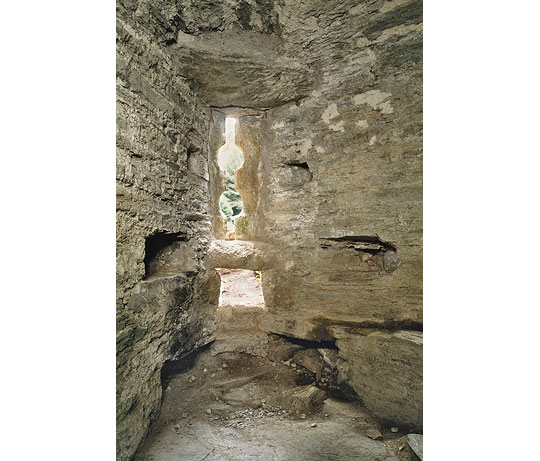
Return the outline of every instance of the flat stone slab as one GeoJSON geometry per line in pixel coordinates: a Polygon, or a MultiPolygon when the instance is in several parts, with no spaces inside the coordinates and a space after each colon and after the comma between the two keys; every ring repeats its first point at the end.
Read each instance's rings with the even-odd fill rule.
{"type": "Polygon", "coordinates": [[[207,261],[208,267],[217,268],[240,269],[247,269],[252,271],[269,269],[275,265],[276,251],[273,246],[261,242],[234,240],[214,240],[210,245],[208,252],[208,257],[207,261]]]}

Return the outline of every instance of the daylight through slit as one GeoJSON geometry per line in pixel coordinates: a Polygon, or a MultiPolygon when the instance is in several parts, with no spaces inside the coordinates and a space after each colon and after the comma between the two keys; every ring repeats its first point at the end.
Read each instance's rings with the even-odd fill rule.
{"type": "Polygon", "coordinates": [[[221,196],[219,201],[220,209],[226,219],[227,225],[227,232],[228,238],[234,239],[235,226],[235,222],[238,217],[242,216],[243,208],[243,201],[241,196],[236,189],[235,180],[235,173],[243,164],[243,155],[241,150],[235,143],[235,137],[236,119],[231,117],[226,117],[226,143],[218,150],[218,162],[221,169],[225,171],[226,185],[226,190],[221,196]]]}

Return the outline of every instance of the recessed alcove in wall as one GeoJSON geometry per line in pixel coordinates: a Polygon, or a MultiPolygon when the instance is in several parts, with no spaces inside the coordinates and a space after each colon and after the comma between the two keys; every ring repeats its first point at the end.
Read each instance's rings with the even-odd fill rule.
{"type": "Polygon", "coordinates": [[[145,255],[144,259],[145,271],[145,280],[160,277],[164,277],[174,275],[181,273],[188,274],[194,274],[197,270],[196,258],[192,248],[190,248],[187,235],[181,232],[158,232],[147,237],[145,243],[145,255]]]}
{"type": "Polygon", "coordinates": [[[219,302],[219,307],[230,306],[261,307],[263,309],[265,304],[262,286],[262,273],[259,271],[240,269],[217,268],[216,270],[220,276],[221,280],[221,284],[219,302]]]}

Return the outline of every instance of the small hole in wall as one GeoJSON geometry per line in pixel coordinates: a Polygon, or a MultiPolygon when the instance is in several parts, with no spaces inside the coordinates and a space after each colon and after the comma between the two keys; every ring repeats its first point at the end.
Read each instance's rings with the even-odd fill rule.
{"type": "Polygon", "coordinates": [[[264,299],[262,287],[262,273],[259,271],[255,271],[240,269],[234,269],[218,268],[216,270],[220,276],[221,280],[221,286],[219,302],[219,307],[230,306],[259,307],[264,308],[264,299]]]}
{"type": "Polygon", "coordinates": [[[171,249],[175,242],[182,241],[186,241],[187,237],[184,233],[179,232],[175,233],[162,232],[158,232],[147,237],[145,243],[145,255],[144,259],[145,271],[145,279],[158,274],[162,264],[161,260],[165,257],[167,252],[171,249]]]}
{"type": "Polygon", "coordinates": [[[284,182],[289,185],[294,187],[298,186],[302,186],[307,183],[311,182],[313,179],[313,175],[307,162],[295,161],[289,161],[284,163],[289,169],[287,179],[283,178],[284,182]]]}
{"type": "Polygon", "coordinates": [[[290,161],[292,162],[286,162],[285,164],[289,166],[293,166],[309,171],[309,166],[307,162],[296,162],[290,161]]]}
{"type": "Polygon", "coordinates": [[[235,221],[238,217],[243,215],[243,199],[236,189],[235,178],[235,173],[243,164],[243,154],[241,150],[235,143],[235,135],[236,119],[228,116],[226,119],[226,133],[225,131],[226,143],[218,150],[218,164],[225,173],[226,185],[226,190],[221,196],[219,201],[220,209],[226,220],[228,237],[234,239],[235,225],[235,221]]]}

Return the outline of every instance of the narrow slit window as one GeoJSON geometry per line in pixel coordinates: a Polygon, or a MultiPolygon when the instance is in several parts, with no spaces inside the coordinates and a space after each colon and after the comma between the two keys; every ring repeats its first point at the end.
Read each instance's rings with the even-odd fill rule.
{"type": "Polygon", "coordinates": [[[235,143],[235,135],[236,119],[231,117],[226,117],[226,143],[218,150],[218,165],[225,171],[226,185],[226,190],[221,196],[219,201],[220,209],[226,220],[228,238],[234,239],[235,226],[235,222],[238,217],[243,215],[243,199],[236,189],[235,178],[235,172],[243,166],[243,154],[241,150],[235,143]]]}

